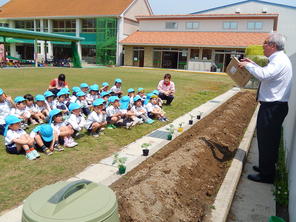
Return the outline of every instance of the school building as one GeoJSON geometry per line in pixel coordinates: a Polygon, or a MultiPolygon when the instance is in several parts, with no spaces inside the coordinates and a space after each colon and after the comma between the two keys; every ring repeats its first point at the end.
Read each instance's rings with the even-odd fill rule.
{"type": "Polygon", "coordinates": [[[135,32],[120,42],[124,48],[124,65],[129,66],[150,67],[206,71],[210,71],[214,67],[219,71],[225,71],[227,65],[233,55],[239,57],[243,55],[247,46],[252,45],[261,45],[269,33],[277,30],[278,20],[279,15],[274,13],[242,14],[238,12],[237,13],[227,14],[163,15],[139,16],[136,17],[139,23],[139,30],[135,32]]]}
{"type": "MultiPolygon", "coordinates": [[[[0,26],[60,34],[86,38],[78,44],[78,51],[80,56],[85,63],[105,65],[120,65],[122,61],[122,47],[118,42],[137,30],[140,25],[135,16],[138,15],[151,15],[152,11],[147,0],[82,0],[53,0],[47,1],[25,0],[11,0],[0,8],[0,26]]],[[[69,58],[71,54],[71,46],[62,42],[38,41],[38,60],[44,61],[46,55],[46,60],[50,61],[56,58],[63,59],[69,58]]],[[[34,40],[28,40],[16,38],[10,38],[7,42],[6,49],[10,56],[30,60],[34,60],[34,40]]]]}

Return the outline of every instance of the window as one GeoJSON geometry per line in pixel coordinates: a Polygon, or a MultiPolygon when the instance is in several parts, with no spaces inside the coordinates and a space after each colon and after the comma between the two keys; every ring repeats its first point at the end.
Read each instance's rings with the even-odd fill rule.
{"type": "Polygon", "coordinates": [[[0,23],[0,27],[9,27],[9,24],[7,23],[0,23]]]}
{"type": "Polygon", "coordinates": [[[263,23],[261,22],[248,22],[247,25],[247,29],[250,30],[261,30],[263,27],[263,23]]]}
{"type": "Polygon", "coordinates": [[[96,23],[95,19],[82,19],[82,32],[96,32],[96,23]]]}
{"type": "Polygon", "coordinates": [[[34,31],[34,22],[33,20],[29,20],[27,21],[15,21],[15,28],[24,29],[34,31]]]}
{"type": "Polygon", "coordinates": [[[44,20],[43,23],[43,30],[44,32],[48,32],[48,20],[44,20]]]}
{"type": "Polygon", "coordinates": [[[232,30],[237,29],[238,23],[236,22],[224,22],[223,25],[223,29],[225,29],[232,30]]]}
{"type": "Polygon", "coordinates": [[[210,49],[203,49],[202,54],[202,59],[205,60],[211,60],[212,56],[212,50],[210,49]]]}
{"type": "Polygon", "coordinates": [[[199,23],[197,22],[187,22],[186,25],[186,29],[198,29],[199,27],[199,23]]]}
{"type": "Polygon", "coordinates": [[[191,49],[190,59],[193,60],[198,60],[199,58],[199,49],[191,49]]]}
{"type": "Polygon", "coordinates": [[[53,32],[76,32],[76,21],[74,20],[53,20],[53,32]]]}
{"type": "Polygon", "coordinates": [[[178,28],[178,24],[175,22],[166,22],[165,26],[167,30],[168,29],[177,29],[178,28]]]}

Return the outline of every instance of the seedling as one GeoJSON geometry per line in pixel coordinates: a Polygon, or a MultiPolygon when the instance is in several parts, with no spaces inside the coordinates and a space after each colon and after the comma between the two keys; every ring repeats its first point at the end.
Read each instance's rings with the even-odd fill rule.
{"type": "Polygon", "coordinates": [[[179,123],[178,132],[183,132],[183,126],[184,122],[180,122],[182,123],[179,123]]]}
{"type": "Polygon", "coordinates": [[[190,114],[189,113],[190,116],[189,125],[192,125],[193,123],[193,121],[194,115],[190,114]]]}
{"type": "Polygon", "coordinates": [[[198,120],[201,119],[202,112],[198,112],[196,117],[197,117],[198,120]]]}
{"type": "Polygon", "coordinates": [[[170,133],[167,135],[167,139],[169,140],[172,140],[172,137],[174,133],[175,129],[174,125],[172,124],[170,124],[168,128],[165,129],[170,133]]]}
{"type": "Polygon", "coordinates": [[[119,174],[124,174],[126,170],[125,162],[127,161],[127,157],[119,157],[119,155],[117,152],[115,155],[114,153],[114,158],[112,164],[112,165],[116,164],[118,168],[119,172],[119,174]]]}
{"type": "Polygon", "coordinates": [[[149,146],[151,146],[151,144],[149,143],[144,143],[140,146],[144,149],[142,150],[143,152],[143,156],[148,156],[149,154],[149,146]]]}

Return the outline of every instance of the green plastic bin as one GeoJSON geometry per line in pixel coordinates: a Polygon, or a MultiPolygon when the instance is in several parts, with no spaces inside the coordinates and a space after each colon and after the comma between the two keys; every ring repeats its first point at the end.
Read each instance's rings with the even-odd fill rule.
{"type": "Polygon", "coordinates": [[[269,222],[285,222],[285,220],[279,217],[273,216],[272,215],[269,219],[269,222]]]}
{"type": "Polygon", "coordinates": [[[22,222],[119,222],[118,209],[115,193],[110,188],[87,180],[78,180],[80,181],[68,182],[59,182],[55,184],[44,187],[31,194],[24,202],[22,218],[22,222]]]}

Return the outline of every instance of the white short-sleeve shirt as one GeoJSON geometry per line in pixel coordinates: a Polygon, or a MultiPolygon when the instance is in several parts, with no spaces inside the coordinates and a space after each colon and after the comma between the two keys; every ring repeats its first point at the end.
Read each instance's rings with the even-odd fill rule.
{"type": "Polygon", "coordinates": [[[16,139],[20,138],[21,136],[26,134],[26,132],[22,129],[17,130],[13,130],[9,129],[7,132],[7,133],[5,137],[5,145],[8,145],[14,143],[13,140],[16,139]]]}

